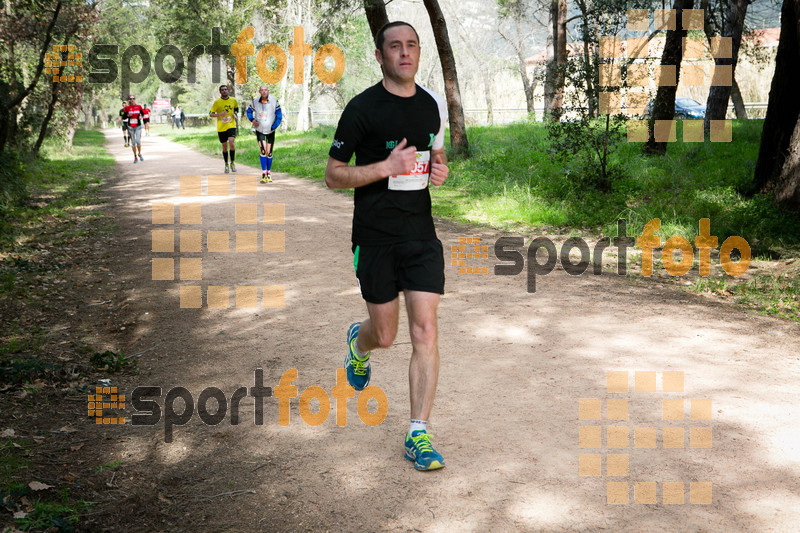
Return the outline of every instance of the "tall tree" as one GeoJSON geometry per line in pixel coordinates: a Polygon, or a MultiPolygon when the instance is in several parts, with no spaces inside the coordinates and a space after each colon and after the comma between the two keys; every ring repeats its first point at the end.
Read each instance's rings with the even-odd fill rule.
{"type": "Polygon", "coordinates": [[[747,8],[752,0],[728,0],[724,1],[722,37],[731,39],[731,57],[715,57],[715,69],[725,68],[730,65],[731,73],[731,85],[711,85],[708,96],[704,124],[705,132],[709,131],[710,120],[723,120],[727,113],[728,102],[731,96],[737,62],[747,8]]]}
{"type": "Polygon", "coordinates": [[[465,46],[477,69],[484,91],[484,95],[487,108],[487,123],[493,126],[493,102],[491,88],[493,70],[491,63],[491,56],[476,48],[476,41],[468,36],[468,31],[462,22],[460,17],[452,17],[456,24],[455,28],[459,39],[465,46]]]}
{"type": "Polygon", "coordinates": [[[365,12],[374,41],[374,39],[379,29],[389,22],[385,6],[384,0],[363,0],[365,12]]]}
{"type": "Polygon", "coordinates": [[[445,92],[448,108],[450,131],[451,148],[455,154],[468,156],[470,152],[466,129],[455,61],[451,47],[445,19],[437,0],[423,0],[430,19],[443,73],[445,92]]]}
{"type": "Polygon", "coordinates": [[[546,70],[544,92],[544,109],[545,120],[558,120],[563,106],[563,97],[565,81],[565,72],[567,60],[566,0],[551,0],[550,5],[548,26],[549,32],[546,50],[546,70]]]}
{"type": "Polygon", "coordinates": [[[644,147],[644,151],[649,154],[664,155],[667,149],[667,142],[656,142],[653,129],[654,121],[659,120],[673,120],[675,111],[675,101],[677,86],[679,79],[683,54],[683,40],[687,33],[683,26],[683,10],[692,9],[694,0],[675,0],[673,6],[676,13],[676,29],[667,31],[666,39],[661,61],[661,65],[674,65],[676,72],[676,85],[660,85],[657,91],[649,124],[650,136],[644,147]]]}
{"type": "Polygon", "coordinates": [[[0,15],[0,79],[0,154],[4,151],[16,130],[18,108],[37,86],[44,69],[46,53],[50,52],[58,19],[63,5],[61,0],[57,0],[55,5],[46,3],[22,5],[7,3],[0,15]],[[38,55],[33,66],[33,76],[28,80],[25,75],[25,69],[21,67],[21,62],[25,60],[24,53],[26,49],[36,51],[38,55]]]}
{"type": "Polygon", "coordinates": [[[526,101],[526,106],[528,114],[534,113],[534,102],[533,93],[536,82],[531,82],[527,69],[527,51],[526,42],[529,38],[529,32],[522,29],[529,17],[528,4],[522,0],[497,0],[498,8],[498,32],[509,44],[515,52],[517,71],[520,76],[526,101]]]}
{"type": "Polygon", "coordinates": [[[768,104],[755,171],[754,184],[756,190],[772,194],[778,204],[800,211],[800,100],[797,96],[800,85],[800,0],[784,0],[781,12],[781,30],[768,104]]]}

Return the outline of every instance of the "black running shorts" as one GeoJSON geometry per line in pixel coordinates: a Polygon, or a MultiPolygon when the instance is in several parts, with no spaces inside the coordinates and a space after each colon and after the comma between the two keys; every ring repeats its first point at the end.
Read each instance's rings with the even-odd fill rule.
{"type": "Polygon", "coordinates": [[[409,241],[395,244],[371,246],[353,246],[354,264],[362,296],[367,302],[378,304],[390,302],[396,298],[402,289],[444,294],[444,261],[442,243],[437,239],[431,240],[409,241]]]}
{"type": "Polygon", "coordinates": [[[226,130],[221,132],[218,131],[218,136],[220,143],[225,143],[230,138],[235,138],[237,133],[237,128],[230,128],[226,130]]]}
{"type": "Polygon", "coordinates": [[[273,131],[268,134],[265,134],[257,131],[255,132],[258,142],[266,141],[272,147],[274,147],[275,132],[273,131]]]}

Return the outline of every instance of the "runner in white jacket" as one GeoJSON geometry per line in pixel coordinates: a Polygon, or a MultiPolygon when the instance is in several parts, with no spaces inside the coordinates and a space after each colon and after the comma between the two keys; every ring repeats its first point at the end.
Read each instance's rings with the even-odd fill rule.
{"type": "Polygon", "coordinates": [[[281,123],[282,117],[280,103],[273,97],[269,98],[269,89],[267,85],[261,85],[259,89],[260,97],[255,98],[248,107],[246,113],[248,118],[253,124],[260,150],[260,158],[262,169],[261,183],[271,183],[272,150],[274,143],[275,131],[281,123]]]}

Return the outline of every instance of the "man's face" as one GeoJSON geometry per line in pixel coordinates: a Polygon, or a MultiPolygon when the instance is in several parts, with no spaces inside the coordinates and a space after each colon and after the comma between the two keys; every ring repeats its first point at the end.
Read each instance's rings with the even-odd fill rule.
{"type": "Polygon", "coordinates": [[[260,87],[259,90],[262,99],[267,99],[269,94],[269,89],[266,87],[260,87]]]}
{"type": "Polygon", "coordinates": [[[386,76],[400,82],[413,82],[419,66],[420,50],[419,43],[415,32],[411,27],[403,25],[390,28],[384,33],[385,39],[381,50],[376,51],[376,58],[383,68],[386,76]]]}
{"type": "Polygon", "coordinates": [[[222,98],[227,98],[228,96],[228,88],[225,86],[221,87],[220,87],[219,91],[222,98]]]}

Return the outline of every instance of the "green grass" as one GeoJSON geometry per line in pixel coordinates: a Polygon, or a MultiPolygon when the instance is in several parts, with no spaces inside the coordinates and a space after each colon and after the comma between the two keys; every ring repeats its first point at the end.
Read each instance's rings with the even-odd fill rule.
{"type": "Polygon", "coordinates": [[[101,187],[113,172],[114,160],[102,147],[105,138],[100,131],[76,131],[73,148],[68,150],[53,142],[45,142],[40,159],[33,161],[16,156],[23,166],[22,172],[10,177],[18,181],[15,185],[22,192],[15,197],[4,196],[0,202],[0,296],[24,297],[44,296],[49,288],[32,282],[52,274],[59,274],[65,265],[64,249],[74,242],[84,239],[97,229],[92,221],[103,215],[100,208],[103,201],[100,195],[101,187]]]}
{"type": "Polygon", "coordinates": [[[56,308],[56,298],[65,287],[64,281],[87,239],[110,229],[110,219],[105,217],[101,209],[103,202],[101,188],[113,173],[114,159],[102,148],[106,138],[100,131],[78,131],[75,136],[73,147],[69,150],[52,139],[45,142],[39,159],[31,160],[17,154],[4,154],[22,167],[16,175],[4,174],[3,178],[17,180],[3,191],[14,190],[14,195],[5,194],[0,197],[0,311],[6,320],[0,321],[0,377],[4,383],[20,386],[42,379],[64,380],[62,367],[45,348],[49,327],[42,319],[56,308]]]}
{"type": "Polygon", "coordinates": [[[14,526],[23,531],[41,531],[55,527],[57,531],[74,531],[74,526],[78,523],[80,514],[86,512],[94,504],[83,500],[71,501],[66,486],[62,489],[57,501],[52,500],[56,496],[49,491],[32,491],[24,480],[31,480],[29,470],[31,461],[27,457],[31,452],[31,443],[23,439],[16,438],[0,441],[0,498],[0,502],[7,511],[25,510],[27,514],[23,517],[14,519],[14,526]]]}
{"type": "MultiPolygon", "coordinates": [[[[335,128],[322,126],[306,132],[277,132],[274,150],[273,170],[288,173],[298,177],[323,180],[329,150],[335,128]]],[[[202,153],[217,157],[222,168],[223,163],[220,144],[214,127],[201,127],[184,130],[173,130],[164,126],[150,130],[166,138],[186,145],[202,153]]],[[[254,135],[247,129],[240,128],[240,136],[236,138],[236,162],[260,169],[260,153],[254,135]]]]}
{"type": "MultiPolygon", "coordinates": [[[[722,241],[730,235],[739,235],[748,240],[754,255],[770,250],[797,246],[800,241],[800,225],[796,216],[774,208],[768,198],[762,196],[746,197],[742,194],[751,184],[763,120],[733,121],[733,143],[671,143],[665,157],[648,157],[641,154],[641,144],[624,143],[610,162],[625,171],[613,179],[611,192],[603,193],[578,187],[569,174],[581,171],[572,164],[553,161],[549,155],[549,139],[542,123],[520,123],[502,126],[469,128],[468,133],[473,156],[450,161],[451,173],[445,186],[433,189],[434,215],[509,230],[528,231],[534,228],[554,229],[563,233],[579,231],[616,235],[616,219],[621,218],[628,220],[628,235],[638,235],[649,220],[659,217],[662,227],[659,233],[663,240],[677,234],[693,241],[698,232],[699,218],[711,219],[711,233],[722,241]]],[[[304,133],[277,133],[274,168],[297,176],[322,180],[334,128],[320,127],[304,133]]],[[[165,136],[211,155],[218,155],[220,150],[213,127],[178,132],[166,130],[165,136]]],[[[258,153],[253,137],[247,134],[238,139],[237,160],[259,168],[258,153]]],[[[682,138],[682,126],[679,122],[678,139],[682,138]]]]}
{"type": "Polygon", "coordinates": [[[14,179],[23,191],[20,198],[0,198],[0,253],[13,253],[36,241],[47,238],[41,233],[45,225],[54,221],[62,221],[67,226],[59,228],[58,240],[49,244],[61,244],[86,236],[85,228],[79,226],[73,214],[80,210],[82,216],[100,216],[99,210],[92,208],[100,203],[99,194],[100,188],[113,170],[114,158],[102,148],[104,137],[100,131],[76,131],[72,150],[68,150],[53,142],[45,142],[40,159],[33,161],[21,159],[22,171],[8,179],[14,179]]]}
{"type": "MultiPolygon", "coordinates": [[[[548,134],[543,123],[524,123],[467,129],[473,157],[450,160],[450,178],[443,187],[432,188],[433,215],[525,234],[554,233],[575,236],[617,236],[617,219],[627,220],[627,236],[639,236],[646,223],[658,217],[662,227],[657,233],[663,242],[673,236],[681,236],[693,243],[699,232],[699,219],[710,218],[711,235],[717,237],[720,246],[728,236],[739,235],[749,243],[753,258],[797,257],[800,246],[800,220],[797,215],[775,208],[768,196],[743,194],[751,187],[763,120],[733,121],[732,143],[670,143],[666,156],[644,156],[639,143],[622,143],[608,164],[621,170],[612,177],[610,192],[601,192],[585,187],[574,175],[583,171],[575,161],[560,162],[551,158],[548,134]]],[[[761,278],[745,284],[725,278],[700,278],[692,288],[695,292],[720,291],[765,312],[799,319],[796,297],[797,281],[761,278]]],[[[275,170],[322,181],[334,128],[321,126],[304,133],[276,134],[275,170]]],[[[220,148],[213,127],[177,132],[166,130],[165,136],[211,155],[219,155],[220,148]]],[[[237,143],[237,160],[259,168],[258,153],[253,137],[246,133],[237,143]]],[[[677,139],[682,139],[683,123],[678,122],[677,139]]]]}
{"type": "Polygon", "coordinates": [[[756,309],[764,314],[782,317],[800,321],[800,280],[795,276],[788,275],[780,276],[764,274],[760,274],[748,281],[734,286],[731,290],[737,302],[756,309]]]}

